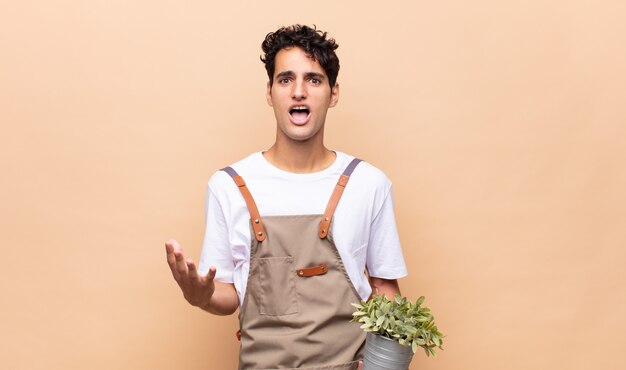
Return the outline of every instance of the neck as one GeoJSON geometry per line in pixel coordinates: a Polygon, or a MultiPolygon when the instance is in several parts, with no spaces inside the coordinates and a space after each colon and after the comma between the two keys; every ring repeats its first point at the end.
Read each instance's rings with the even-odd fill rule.
{"type": "Polygon", "coordinates": [[[336,154],[324,146],[322,141],[317,143],[313,140],[307,140],[302,142],[290,140],[279,140],[278,138],[272,147],[262,154],[273,165],[283,170],[294,173],[308,173],[319,172],[333,164],[336,158],[336,154]]]}

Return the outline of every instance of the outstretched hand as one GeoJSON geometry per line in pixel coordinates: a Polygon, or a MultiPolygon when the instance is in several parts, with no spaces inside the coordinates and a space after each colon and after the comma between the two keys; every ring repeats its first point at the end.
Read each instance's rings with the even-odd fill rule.
{"type": "Polygon", "coordinates": [[[215,291],[215,285],[214,280],[216,272],[216,268],[212,266],[207,274],[203,276],[199,275],[195,263],[190,259],[185,259],[182,247],[176,240],[172,239],[165,243],[168,264],[174,278],[182,291],[185,298],[191,305],[206,309],[215,291]]]}

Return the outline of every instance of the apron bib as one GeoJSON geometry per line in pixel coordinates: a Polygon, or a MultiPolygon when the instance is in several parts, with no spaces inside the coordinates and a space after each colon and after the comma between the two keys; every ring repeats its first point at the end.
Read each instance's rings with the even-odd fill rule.
{"type": "Polygon", "coordinates": [[[330,227],[334,211],[352,172],[360,160],[354,159],[340,178],[323,215],[294,215],[261,217],[250,193],[242,178],[230,167],[223,169],[234,179],[246,201],[251,217],[251,245],[250,268],[245,297],[239,314],[241,342],[239,365],[239,370],[272,370],[276,369],[329,370],[355,370],[363,356],[365,334],[358,323],[350,322],[354,309],[351,303],[357,303],[361,300],[348,275],[332,238],[330,227]]]}

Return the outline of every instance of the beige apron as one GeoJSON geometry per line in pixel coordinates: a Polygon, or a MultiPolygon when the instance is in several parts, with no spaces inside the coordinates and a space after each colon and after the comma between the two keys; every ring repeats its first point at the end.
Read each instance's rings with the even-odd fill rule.
{"type": "Polygon", "coordinates": [[[358,361],[362,356],[365,334],[359,327],[358,323],[350,322],[354,308],[349,304],[359,302],[361,298],[351,282],[333,241],[330,229],[333,213],[352,172],[360,160],[355,159],[348,166],[340,178],[323,215],[296,215],[260,217],[256,204],[242,178],[230,167],[223,169],[234,179],[246,201],[251,217],[251,230],[252,234],[250,268],[246,292],[239,316],[241,335],[239,370],[278,369],[337,369],[350,370],[357,369],[358,361]]]}

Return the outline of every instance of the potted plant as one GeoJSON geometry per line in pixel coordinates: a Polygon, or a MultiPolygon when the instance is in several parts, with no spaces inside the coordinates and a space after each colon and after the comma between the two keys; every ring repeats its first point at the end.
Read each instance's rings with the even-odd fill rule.
{"type": "Polygon", "coordinates": [[[442,349],[443,335],[437,328],[429,308],[422,305],[425,296],[422,296],[414,303],[399,295],[395,295],[394,300],[389,300],[383,295],[376,295],[365,301],[352,305],[356,308],[352,321],[362,323],[361,328],[367,332],[363,370],[406,370],[414,354],[419,347],[423,348],[428,356],[435,355],[435,347],[442,349]]]}

